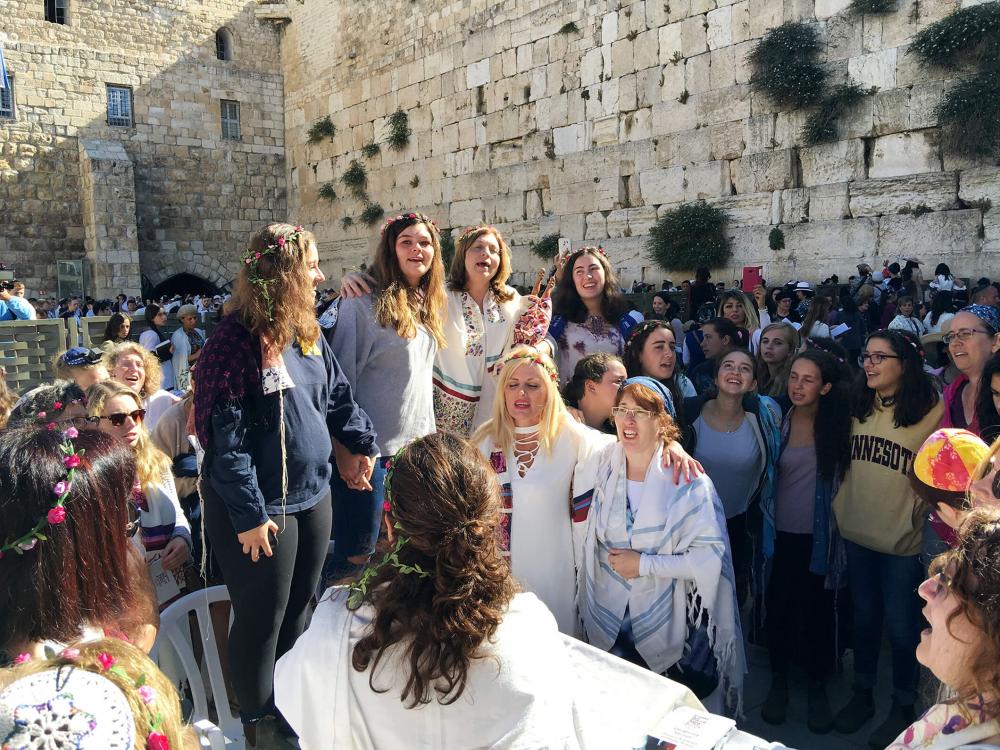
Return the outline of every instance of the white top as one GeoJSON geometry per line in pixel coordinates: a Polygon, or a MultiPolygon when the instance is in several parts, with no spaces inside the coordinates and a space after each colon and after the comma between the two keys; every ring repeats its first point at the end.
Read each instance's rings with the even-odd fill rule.
{"type": "Polygon", "coordinates": [[[819,321],[815,321],[810,330],[806,335],[810,337],[823,338],[829,338],[831,337],[829,325],[819,321]]]}
{"type": "Polygon", "coordinates": [[[167,410],[181,399],[168,391],[161,389],[146,397],[143,403],[146,413],[144,421],[147,430],[152,432],[158,420],[167,410]]]}
{"type": "Polygon", "coordinates": [[[954,313],[947,312],[941,314],[938,319],[937,324],[932,324],[932,313],[928,313],[922,321],[927,333],[938,333],[943,331],[942,326],[948,321],[955,317],[954,313]]]}
{"type": "MultiPolygon", "coordinates": [[[[172,362],[169,358],[168,360],[158,362],[162,372],[162,387],[167,390],[174,389],[174,372],[172,362]]],[[[154,351],[161,341],[156,332],[148,328],[140,334],[139,340],[139,344],[149,351],[154,351]]]]}
{"type": "Polygon", "coordinates": [[[913,334],[919,338],[926,332],[924,325],[918,317],[908,317],[898,313],[888,325],[888,329],[905,331],[913,334]]]}

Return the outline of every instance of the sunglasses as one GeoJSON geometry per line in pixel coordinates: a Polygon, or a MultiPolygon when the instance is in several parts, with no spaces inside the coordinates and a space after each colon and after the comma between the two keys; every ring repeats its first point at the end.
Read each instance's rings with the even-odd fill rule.
{"type": "Polygon", "coordinates": [[[113,426],[118,427],[122,426],[127,418],[131,418],[136,423],[141,423],[146,415],[146,409],[138,409],[129,413],[117,413],[100,417],[102,419],[107,419],[113,426]]]}

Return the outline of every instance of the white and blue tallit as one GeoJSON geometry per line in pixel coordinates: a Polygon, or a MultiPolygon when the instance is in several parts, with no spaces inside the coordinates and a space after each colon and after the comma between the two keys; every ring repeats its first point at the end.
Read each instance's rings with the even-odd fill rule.
{"type": "Polygon", "coordinates": [[[716,658],[727,709],[739,715],[746,663],[736,601],[732,561],[721,502],[709,478],[703,475],[682,486],[674,484],[671,470],[662,468],[662,449],[658,450],[649,464],[638,509],[629,529],[625,451],[619,443],[605,451],[597,471],[593,500],[588,518],[578,582],[579,609],[590,644],[609,651],[619,634],[628,607],[636,650],[652,670],[661,674],[683,658],[688,628],[706,623],[711,647],[716,658]],[[631,549],[644,555],[640,570],[647,574],[627,581],[614,572],[609,563],[608,549],[631,549]]]}

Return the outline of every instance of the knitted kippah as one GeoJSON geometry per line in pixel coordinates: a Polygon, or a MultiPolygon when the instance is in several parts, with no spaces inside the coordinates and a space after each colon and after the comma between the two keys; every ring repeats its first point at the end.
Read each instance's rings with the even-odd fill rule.
{"type": "Polygon", "coordinates": [[[938,489],[954,492],[965,492],[974,478],[974,472],[979,463],[989,454],[989,446],[973,433],[963,429],[945,428],[934,432],[923,443],[916,456],[913,467],[915,476],[925,484],[938,489]]]}

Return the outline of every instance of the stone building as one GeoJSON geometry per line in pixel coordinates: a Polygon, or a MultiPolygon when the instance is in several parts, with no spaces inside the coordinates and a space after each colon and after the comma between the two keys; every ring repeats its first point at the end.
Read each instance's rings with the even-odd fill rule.
{"type": "Polygon", "coordinates": [[[389,214],[411,207],[438,217],[440,226],[456,228],[483,221],[497,223],[516,247],[515,267],[523,272],[540,263],[526,254],[528,243],[550,233],[605,246],[625,281],[684,277],[664,272],[645,256],[644,237],[662,210],[701,198],[728,208],[735,251],[729,267],[714,274],[728,283],[744,265],[762,265],[768,281],[853,274],[855,263],[915,254],[931,267],[945,260],[957,274],[996,276],[1000,245],[1000,171],[995,164],[958,159],[942,147],[933,111],[954,74],[921,66],[907,48],[914,34],[972,0],[899,0],[891,13],[857,16],[845,0],[392,0],[378,3],[308,0],[287,5],[290,20],[283,37],[289,211],[317,230],[327,271],[337,274],[367,258],[378,230],[357,222],[362,207],[339,180],[354,158],[367,166],[369,195],[389,214]],[[789,20],[809,22],[821,33],[823,62],[833,81],[851,80],[872,91],[840,125],[839,141],[807,148],[800,133],[808,111],[782,109],[750,90],[747,52],[765,31],[789,20]],[[385,136],[387,116],[399,108],[408,113],[412,136],[408,148],[364,158],[361,147],[385,136]],[[307,129],[328,114],[337,128],[334,138],[309,144],[307,129]],[[767,236],[776,225],[784,232],[785,248],[771,251],[767,236]],[[334,201],[319,196],[327,182],[337,191],[334,201]]]}
{"type": "Polygon", "coordinates": [[[15,269],[31,291],[56,289],[56,260],[87,259],[88,292],[107,297],[173,282],[180,288],[223,286],[235,275],[235,260],[252,227],[287,213],[279,28],[257,19],[258,4],[244,0],[155,0],[0,0],[0,39],[13,85],[0,110],[0,260],[15,269]]]}

